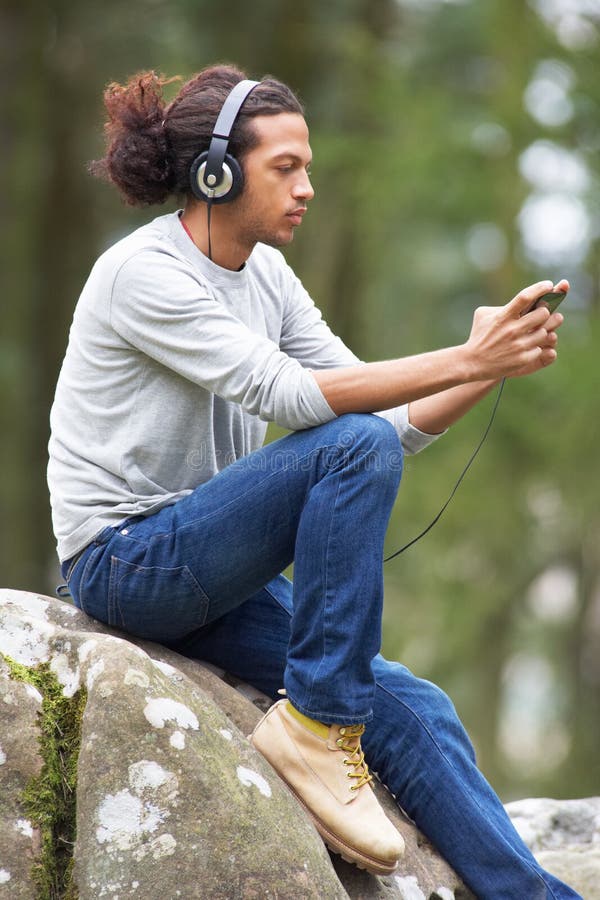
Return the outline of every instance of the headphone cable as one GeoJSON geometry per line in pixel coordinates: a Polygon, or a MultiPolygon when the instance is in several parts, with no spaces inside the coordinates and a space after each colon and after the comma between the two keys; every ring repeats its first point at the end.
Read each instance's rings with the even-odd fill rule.
{"type": "Polygon", "coordinates": [[[493,424],[505,384],[506,378],[502,378],[489,421],[481,438],[455,484],[449,496],[436,516],[425,529],[398,550],[382,560],[386,563],[402,553],[426,535],[434,526],[439,520],[450,503],[469,469],[474,461],[485,441],[493,424]]]}
{"type": "Polygon", "coordinates": [[[212,260],[211,230],[211,216],[212,200],[212,196],[209,196],[207,200],[207,219],[208,241],[208,257],[211,262],[212,260]]]}

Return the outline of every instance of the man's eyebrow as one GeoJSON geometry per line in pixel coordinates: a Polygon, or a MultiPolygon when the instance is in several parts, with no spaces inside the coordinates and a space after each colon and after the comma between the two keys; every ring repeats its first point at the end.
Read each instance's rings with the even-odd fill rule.
{"type": "Polygon", "coordinates": [[[284,159],[289,160],[300,163],[300,164],[309,165],[312,163],[312,155],[305,164],[303,158],[292,151],[288,152],[284,151],[275,155],[272,159],[273,163],[284,159]]]}

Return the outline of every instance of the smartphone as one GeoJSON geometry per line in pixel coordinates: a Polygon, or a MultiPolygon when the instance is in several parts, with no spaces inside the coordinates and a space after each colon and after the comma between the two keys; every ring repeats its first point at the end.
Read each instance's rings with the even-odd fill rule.
{"type": "Polygon", "coordinates": [[[552,291],[545,294],[536,300],[526,312],[530,312],[534,309],[543,304],[547,306],[551,313],[555,311],[566,295],[566,292],[556,292],[552,291]]]}

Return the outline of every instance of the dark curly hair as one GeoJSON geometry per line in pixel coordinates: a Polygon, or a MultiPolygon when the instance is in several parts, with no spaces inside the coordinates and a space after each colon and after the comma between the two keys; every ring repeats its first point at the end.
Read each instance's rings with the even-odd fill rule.
{"type": "MultiPolygon", "coordinates": [[[[106,156],[90,163],[88,171],[115,184],[125,201],[130,205],[143,206],[163,203],[170,197],[190,196],[189,174],[191,163],[198,154],[208,149],[214,125],[225,99],[235,85],[248,76],[232,65],[215,65],[203,70],[183,85],[175,98],[167,105],[163,98],[163,87],[176,79],[167,79],[152,71],[136,74],[124,85],[111,82],[103,95],[108,116],[105,126],[106,156]]],[[[270,76],[265,76],[248,97],[234,124],[228,149],[242,164],[245,154],[256,145],[258,139],[252,126],[253,117],[288,112],[304,114],[302,104],[288,87],[270,76]]]]}

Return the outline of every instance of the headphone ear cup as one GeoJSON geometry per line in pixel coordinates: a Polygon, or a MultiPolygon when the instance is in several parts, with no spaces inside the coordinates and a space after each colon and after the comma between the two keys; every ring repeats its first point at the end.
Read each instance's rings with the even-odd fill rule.
{"type": "Polygon", "coordinates": [[[214,204],[230,202],[241,193],[244,185],[244,179],[241,167],[237,160],[229,154],[226,153],[222,168],[222,180],[214,187],[214,192],[211,197],[211,189],[204,180],[204,175],[209,152],[205,151],[195,158],[190,169],[190,187],[195,197],[204,201],[210,200],[214,204]]]}
{"type": "Polygon", "coordinates": [[[207,152],[203,152],[194,159],[190,168],[190,185],[192,192],[197,199],[207,200],[207,188],[204,184],[202,177],[204,171],[202,167],[205,165],[208,154],[207,152]]]}

